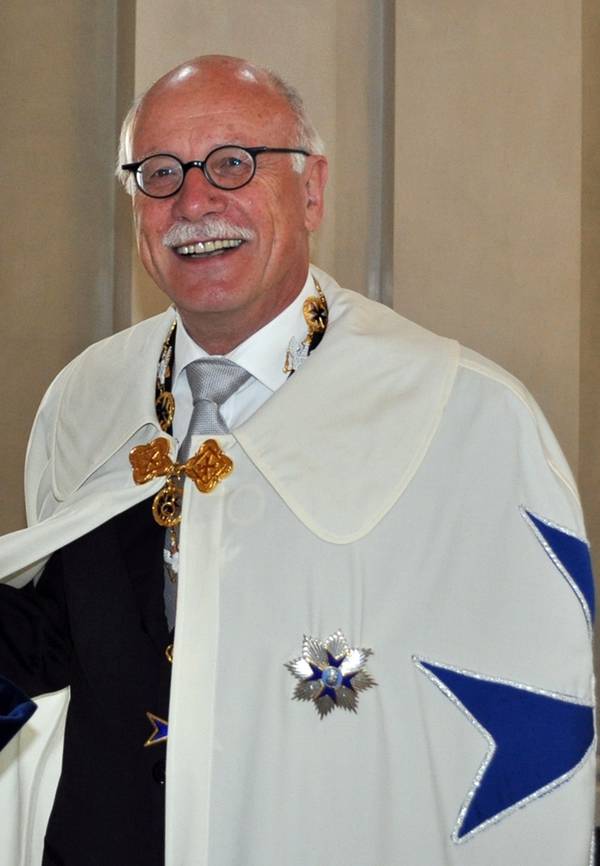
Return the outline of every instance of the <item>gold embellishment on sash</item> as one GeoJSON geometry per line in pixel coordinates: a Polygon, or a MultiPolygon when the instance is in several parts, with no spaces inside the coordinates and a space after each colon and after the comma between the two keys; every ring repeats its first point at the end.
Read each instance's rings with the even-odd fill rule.
{"type": "Polygon", "coordinates": [[[290,341],[286,354],[283,368],[283,372],[289,375],[300,367],[313,348],[317,346],[326,330],[328,322],[328,305],[319,283],[313,275],[316,294],[305,298],[303,305],[303,313],[307,329],[307,333],[304,339],[299,343],[294,336],[290,341]]]}
{"type": "Polygon", "coordinates": [[[307,297],[303,305],[303,312],[308,331],[308,336],[325,331],[327,324],[328,307],[325,299],[323,295],[319,294],[320,295],[307,297]]]}
{"type": "Polygon", "coordinates": [[[171,427],[175,412],[175,402],[174,397],[170,390],[172,375],[172,363],[174,348],[174,339],[177,322],[176,318],[172,323],[166,338],[163,344],[157,370],[155,393],[155,407],[159,425],[164,432],[170,432],[171,427]]]}
{"type": "Polygon", "coordinates": [[[181,501],[183,491],[181,487],[168,480],[164,487],[158,492],[154,498],[152,506],[152,513],[155,520],[160,526],[167,528],[171,528],[180,524],[181,520],[181,501]]]}
{"type": "Polygon", "coordinates": [[[169,443],[167,439],[160,437],[147,444],[134,447],[130,452],[129,457],[132,466],[134,483],[140,485],[160,476],[169,476],[173,474],[179,474],[169,455],[169,443]]]}
{"type": "Polygon", "coordinates": [[[157,416],[161,429],[165,432],[170,429],[175,413],[175,401],[171,392],[165,390],[160,392],[155,402],[157,416]]]}
{"type": "Polygon", "coordinates": [[[174,463],[169,456],[169,443],[167,439],[160,437],[147,444],[134,447],[130,452],[129,459],[132,466],[134,484],[142,484],[161,476],[166,476],[166,484],[154,497],[152,511],[155,521],[163,527],[176,527],[181,521],[181,509],[182,485],[176,483],[184,474],[192,479],[200,493],[210,493],[233,469],[233,461],[227,457],[214,439],[208,439],[200,447],[197,453],[184,464],[174,463]]]}

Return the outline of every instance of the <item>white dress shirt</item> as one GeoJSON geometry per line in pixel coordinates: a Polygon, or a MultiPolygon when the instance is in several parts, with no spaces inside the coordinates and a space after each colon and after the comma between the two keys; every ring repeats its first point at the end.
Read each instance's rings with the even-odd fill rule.
{"type": "MultiPolygon", "coordinates": [[[[298,296],[276,317],[224,356],[215,355],[209,357],[225,357],[247,370],[252,376],[221,407],[221,413],[229,429],[233,429],[245,421],[286,381],[288,374],[283,372],[287,349],[292,336],[301,341],[306,337],[307,327],[303,313],[303,303],[306,298],[316,293],[313,277],[310,272],[298,296]]],[[[193,408],[192,394],[184,368],[191,362],[210,355],[195,342],[186,330],[179,313],[177,312],[177,330],[172,392],[175,400],[176,410],[173,422],[173,434],[179,445],[186,434],[193,408]]]]}

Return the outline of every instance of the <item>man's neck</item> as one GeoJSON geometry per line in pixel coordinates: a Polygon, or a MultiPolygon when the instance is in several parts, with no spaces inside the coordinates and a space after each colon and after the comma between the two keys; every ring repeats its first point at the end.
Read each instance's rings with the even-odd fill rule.
{"type": "Polygon", "coordinates": [[[232,311],[205,312],[198,314],[180,309],[179,314],[186,330],[192,339],[209,355],[226,355],[282,313],[290,304],[294,303],[304,287],[301,283],[294,294],[290,297],[283,299],[281,303],[260,312],[251,318],[245,310],[239,317],[232,311]]]}

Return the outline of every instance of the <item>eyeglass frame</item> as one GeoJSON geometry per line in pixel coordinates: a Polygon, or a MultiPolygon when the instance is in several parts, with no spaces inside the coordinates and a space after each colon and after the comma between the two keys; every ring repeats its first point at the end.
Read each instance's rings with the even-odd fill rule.
{"type": "Polygon", "coordinates": [[[170,153],[161,153],[151,154],[139,161],[120,165],[121,170],[132,172],[138,189],[146,196],[158,199],[168,198],[178,193],[184,184],[187,173],[192,168],[199,168],[208,182],[217,189],[227,190],[236,190],[244,187],[254,178],[257,169],[256,156],[263,153],[278,153],[301,154],[308,157],[312,154],[304,149],[296,148],[276,148],[267,146],[247,147],[236,144],[223,144],[211,150],[203,160],[192,160],[184,163],[180,158],[170,153]],[[205,167],[209,159],[215,152],[228,148],[235,148],[249,154],[252,160],[252,172],[248,179],[238,186],[230,187],[224,187],[219,185],[208,175],[205,167]],[[181,183],[174,191],[165,195],[154,195],[143,189],[138,180],[138,170],[146,161],[161,156],[169,157],[179,163],[182,169],[181,183]]]}

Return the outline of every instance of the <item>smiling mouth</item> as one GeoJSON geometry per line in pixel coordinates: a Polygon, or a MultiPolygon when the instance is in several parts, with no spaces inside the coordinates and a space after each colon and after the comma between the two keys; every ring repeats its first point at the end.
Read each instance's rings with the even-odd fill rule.
{"type": "Polygon", "coordinates": [[[174,247],[175,252],[181,256],[198,258],[218,255],[222,254],[228,250],[237,248],[245,242],[241,239],[218,239],[174,247]]]}

